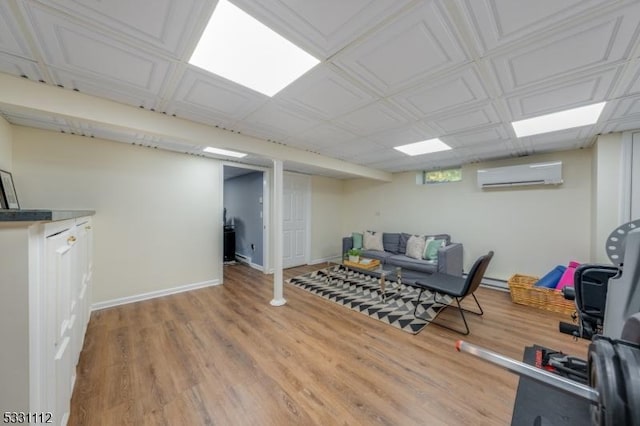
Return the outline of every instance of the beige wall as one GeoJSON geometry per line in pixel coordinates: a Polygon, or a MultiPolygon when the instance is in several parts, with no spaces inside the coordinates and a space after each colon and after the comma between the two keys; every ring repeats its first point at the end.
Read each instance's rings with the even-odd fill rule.
{"type": "Polygon", "coordinates": [[[197,283],[221,280],[221,232],[222,214],[220,181],[221,165],[218,161],[102,140],[16,126],[13,130],[13,175],[22,208],[81,209],[95,210],[94,303],[197,283]]]}
{"type": "Polygon", "coordinates": [[[621,185],[622,133],[614,133],[599,136],[594,148],[594,186],[593,214],[592,261],[599,263],[611,263],[606,253],[606,240],[611,232],[620,225],[621,185]]]}
{"type": "Polygon", "coordinates": [[[24,226],[17,226],[11,223],[0,223],[0,270],[3,274],[0,278],[0,338],[3,348],[0,352],[0,396],[0,408],[1,412],[12,411],[29,411],[29,405],[29,308],[28,304],[29,296],[29,240],[28,229],[24,226]]]}
{"type": "Polygon", "coordinates": [[[2,117],[0,117],[0,169],[10,172],[12,171],[12,142],[13,138],[12,133],[12,126],[2,117]]]}
{"type": "Polygon", "coordinates": [[[464,244],[465,272],[469,269],[475,258],[491,250],[496,252],[486,276],[505,280],[515,273],[542,275],[558,264],[565,264],[572,260],[589,261],[591,240],[591,198],[592,150],[578,150],[506,160],[463,166],[463,182],[434,185],[415,185],[415,172],[396,174],[392,183],[380,183],[361,179],[349,181],[345,184],[344,234],[367,229],[395,232],[426,233],[449,233],[454,241],[464,244]],[[480,190],[476,183],[477,168],[494,167],[552,160],[562,160],[564,185],[556,186],[516,187],[504,189],[480,190]]]}
{"type": "Polygon", "coordinates": [[[344,181],[332,178],[316,176],[311,176],[311,254],[310,258],[312,263],[317,263],[329,260],[341,255],[342,220],[341,213],[344,207],[344,181]]]}

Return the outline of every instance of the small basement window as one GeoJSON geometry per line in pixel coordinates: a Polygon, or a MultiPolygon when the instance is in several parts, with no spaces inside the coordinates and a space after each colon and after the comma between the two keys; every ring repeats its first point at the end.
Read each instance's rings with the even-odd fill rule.
{"type": "Polygon", "coordinates": [[[420,177],[423,179],[418,179],[418,183],[427,184],[443,183],[452,182],[458,182],[462,180],[462,172],[461,168],[453,168],[451,169],[440,170],[426,171],[422,172],[420,177]]]}

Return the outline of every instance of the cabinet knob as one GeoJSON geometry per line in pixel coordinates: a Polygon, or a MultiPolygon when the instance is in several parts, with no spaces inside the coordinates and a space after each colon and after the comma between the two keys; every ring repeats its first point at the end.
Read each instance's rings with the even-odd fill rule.
{"type": "Polygon", "coordinates": [[[69,236],[67,240],[68,244],[75,243],[76,241],[76,237],[74,236],[69,236]]]}
{"type": "Polygon", "coordinates": [[[93,228],[89,225],[88,225],[84,227],[86,228],[84,229],[89,230],[93,228]]]}

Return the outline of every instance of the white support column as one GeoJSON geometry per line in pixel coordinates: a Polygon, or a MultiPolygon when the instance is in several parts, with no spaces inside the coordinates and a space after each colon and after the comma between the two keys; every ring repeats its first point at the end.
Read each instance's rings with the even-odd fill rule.
{"type": "Polygon", "coordinates": [[[270,304],[274,306],[283,306],[286,302],[283,295],[283,164],[281,160],[273,159],[273,189],[272,193],[273,207],[273,226],[272,239],[273,255],[272,255],[274,271],[274,297],[270,304]]]}

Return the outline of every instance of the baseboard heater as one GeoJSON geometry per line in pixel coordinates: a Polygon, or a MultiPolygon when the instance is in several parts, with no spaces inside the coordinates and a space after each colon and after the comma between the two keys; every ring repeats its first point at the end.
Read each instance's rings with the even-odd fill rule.
{"type": "MultiPolygon", "coordinates": [[[[509,291],[508,284],[506,280],[497,279],[488,277],[483,277],[481,281],[481,286],[497,290],[505,291],[509,291]]],[[[468,274],[463,272],[463,276],[466,278],[468,274]]]]}
{"type": "Polygon", "coordinates": [[[251,258],[243,254],[237,253],[235,253],[235,256],[236,260],[242,263],[249,265],[251,264],[251,258]]]}

